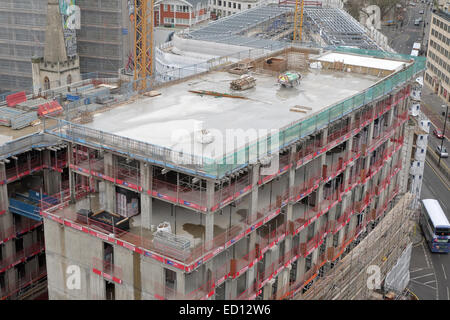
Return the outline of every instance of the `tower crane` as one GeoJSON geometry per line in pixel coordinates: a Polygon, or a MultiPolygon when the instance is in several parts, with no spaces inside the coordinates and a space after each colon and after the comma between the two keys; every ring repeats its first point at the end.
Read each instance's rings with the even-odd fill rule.
{"type": "Polygon", "coordinates": [[[295,0],[295,4],[294,25],[294,31],[293,40],[301,42],[302,38],[303,18],[304,0],[295,0]]]}
{"type": "Polygon", "coordinates": [[[153,38],[154,16],[154,0],[134,0],[135,6],[135,17],[134,21],[135,25],[134,36],[134,47],[135,57],[134,70],[135,90],[140,91],[147,91],[147,83],[146,79],[152,75],[153,67],[153,38]]]}

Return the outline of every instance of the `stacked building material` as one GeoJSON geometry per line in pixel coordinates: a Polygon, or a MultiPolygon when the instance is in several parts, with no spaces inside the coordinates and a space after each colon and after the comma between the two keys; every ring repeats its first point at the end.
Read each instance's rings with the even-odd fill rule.
{"type": "Polygon", "coordinates": [[[256,84],[256,79],[253,77],[249,75],[243,75],[238,79],[231,82],[230,85],[231,89],[236,90],[244,90],[249,89],[255,86],[256,84]]]}
{"type": "Polygon", "coordinates": [[[0,107],[0,125],[10,127],[13,129],[20,129],[30,125],[34,121],[38,119],[37,112],[34,111],[28,112],[18,109],[6,107],[0,107]]]}
{"type": "Polygon", "coordinates": [[[21,91],[13,94],[8,95],[6,98],[6,100],[8,107],[13,107],[18,104],[27,100],[26,96],[25,91],[21,91]]]}
{"type": "Polygon", "coordinates": [[[168,255],[176,258],[183,261],[189,256],[190,252],[190,240],[184,237],[180,236],[164,231],[160,230],[154,234],[153,244],[157,248],[164,249],[168,255]]]}

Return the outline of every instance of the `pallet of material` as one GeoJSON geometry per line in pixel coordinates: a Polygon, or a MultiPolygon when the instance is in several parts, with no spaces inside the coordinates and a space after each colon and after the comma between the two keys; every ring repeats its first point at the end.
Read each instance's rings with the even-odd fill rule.
{"type": "Polygon", "coordinates": [[[18,104],[26,101],[27,99],[25,92],[26,91],[23,91],[15,93],[6,96],[6,100],[8,107],[13,107],[18,104]]]}
{"type": "Polygon", "coordinates": [[[51,100],[41,98],[37,98],[37,99],[30,100],[20,103],[16,106],[16,108],[21,109],[25,111],[36,111],[40,105],[50,102],[51,100]]]}
{"type": "Polygon", "coordinates": [[[10,127],[13,129],[20,129],[24,127],[28,126],[34,121],[38,119],[37,112],[34,111],[28,112],[18,109],[6,107],[0,107],[0,125],[10,127]]]}
{"type": "Polygon", "coordinates": [[[86,98],[89,98],[92,102],[94,99],[95,98],[100,97],[110,96],[110,89],[106,88],[97,88],[99,89],[95,89],[87,91],[82,95],[86,98]]]}
{"type": "MultiPolygon", "coordinates": [[[[89,84],[87,85],[86,85],[75,88],[75,92],[77,93],[81,93],[94,88],[94,85],[93,84],[89,84]]],[[[74,89],[73,87],[72,89],[74,89]]]]}

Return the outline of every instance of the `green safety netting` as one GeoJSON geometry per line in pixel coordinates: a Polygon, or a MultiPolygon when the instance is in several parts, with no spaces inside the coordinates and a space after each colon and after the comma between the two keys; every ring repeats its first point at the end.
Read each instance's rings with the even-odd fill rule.
{"type": "Polygon", "coordinates": [[[332,121],[334,121],[368,103],[390,92],[396,87],[404,83],[425,69],[426,58],[393,53],[370,50],[351,48],[338,48],[334,51],[340,52],[371,56],[374,57],[409,61],[413,59],[414,63],[403,70],[393,75],[389,76],[366,90],[338,103],[324,111],[311,117],[297,121],[282,129],[276,134],[272,135],[272,140],[279,140],[278,143],[272,142],[269,148],[266,147],[270,139],[264,138],[245,147],[227,156],[220,160],[214,160],[208,159],[209,166],[204,168],[206,173],[219,177],[243,165],[242,161],[232,161],[234,160],[255,161],[260,156],[270,153],[278,152],[280,148],[300,138],[307,136],[320,129],[326,126],[332,121]]]}

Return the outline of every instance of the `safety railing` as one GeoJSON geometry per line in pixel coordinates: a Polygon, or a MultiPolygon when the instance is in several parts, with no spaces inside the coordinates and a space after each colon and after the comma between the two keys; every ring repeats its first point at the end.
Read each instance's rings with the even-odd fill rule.
{"type": "Polygon", "coordinates": [[[7,257],[0,261],[0,273],[1,273],[9,269],[22,262],[24,262],[31,257],[41,252],[45,249],[45,245],[44,242],[36,242],[31,245],[7,257]]]}
{"type": "Polygon", "coordinates": [[[26,233],[33,230],[42,225],[42,221],[38,222],[32,220],[26,219],[28,220],[22,221],[16,225],[14,225],[10,227],[5,230],[0,230],[0,244],[4,243],[8,241],[26,233]]]}
{"type": "Polygon", "coordinates": [[[122,278],[123,274],[122,268],[107,260],[102,260],[95,257],[93,257],[93,271],[107,279],[115,281],[120,283],[122,278]]]}
{"type": "Polygon", "coordinates": [[[6,179],[8,183],[16,180],[35,171],[41,170],[43,168],[43,164],[41,159],[39,158],[34,158],[29,161],[27,161],[21,162],[14,166],[10,168],[6,169],[6,179]]]}
{"type": "MultiPolygon", "coordinates": [[[[206,192],[204,190],[187,187],[186,185],[179,185],[158,179],[154,177],[151,193],[155,196],[168,201],[174,202],[194,208],[203,211],[207,210],[206,192]]],[[[140,183],[139,172],[138,168],[130,168],[125,165],[120,165],[114,171],[113,177],[107,177],[105,173],[104,163],[103,159],[89,159],[81,157],[81,161],[76,164],[85,171],[104,178],[127,186],[137,190],[142,190],[140,183]]],[[[246,174],[224,188],[220,188],[214,195],[214,203],[211,210],[215,210],[229,203],[238,197],[246,193],[251,189],[250,182],[250,175],[246,174]]],[[[304,149],[299,151],[296,156],[298,160],[296,164],[301,163],[308,157],[323,149],[319,140],[306,145],[304,149]]],[[[350,130],[348,125],[332,134],[328,141],[328,146],[344,136],[350,130]]],[[[369,148],[374,147],[381,141],[391,134],[393,129],[390,129],[371,142],[369,148]]],[[[343,169],[341,163],[337,163],[326,169],[333,175],[343,169]]],[[[280,167],[283,168],[289,165],[289,153],[280,156],[280,167]]],[[[267,182],[269,177],[261,177],[259,183],[267,182]]],[[[302,195],[302,191],[300,186],[295,192],[298,195],[302,195]]],[[[371,117],[370,112],[366,112],[367,116],[371,117]]],[[[404,112],[401,117],[408,116],[404,112]]],[[[396,124],[401,123],[397,118],[396,124]]],[[[347,161],[345,156],[342,161],[347,161]]]]}
{"type": "MultiPolygon", "coordinates": [[[[217,245],[225,243],[226,245],[226,241],[227,237],[222,236],[213,240],[214,241],[213,245],[203,245],[199,247],[204,248],[204,250],[200,250],[200,251],[197,255],[192,256],[185,260],[187,262],[196,260],[192,257],[199,256],[200,256],[215,249],[217,245]],[[210,247],[207,250],[206,247],[210,247]]],[[[279,200],[281,201],[277,203],[278,204],[267,206],[271,209],[275,209],[280,208],[282,201],[282,199],[279,200]]],[[[140,244],[145,248],[148,244],[142,242],[140,238],[138,237],[134,238],[137,240],[135,243],[140,244]]],[[[261,215],[260,214],[259,219],[268,217],[268,215],[263,214],[262,215],[260,210],[259,212],[261,215]]],[[[241,228],[238,232],[238,230],[233,234],[237,234],[240,232],[245,231],[241,228]]],[[[133,241],[132,237],[128,237],[130,238],[125,238],[132,243],[133,243],[133,241]]],[[[162,251],[164,255],[167,252],[164,250],[159,250],[160,252],[162,251]]],[[[283,198],[287,200],[287,195],[283,198]]],[[[248,261],[251,259],[245,259],[248,261]]],[[[270,211],[266,211],[264,212],[268,212],[270,211]]],[[[328,225],[328,229],[330,228],[328,225]]],[[[157,250],[154,251],[158,252],[157,250]]]]}
{"type": "Polygon", "coordinates": [[[19,277],[18,280],[7,284],[5,287],[0,287],[0,300],[12,299],[16,299],[17,295],[22,295],[34,287],[35,284],[42,282],[41,280],[44,280],[47,275],[47,271],[45,265],[36,269],[37,270],[32,270],[26,273],[23,277],[19,277]]]}
{"type": "Polygon", "coordinates": [[[318,170],[310,175],[308,174],[311,177],[302,183],[293,187],[292,192],[294,202],[295,201],[297,201],[309,194],[310,194],[319,183],[321,180],[320,170],[318,170]]]}
{"type": "Polygon", "coordinates": [[[328,145],[339,139],[351,131],[351,127],[349,124],[345,125],[345,126],[327,134],[327,140],[326,144],[328,145]]]}

